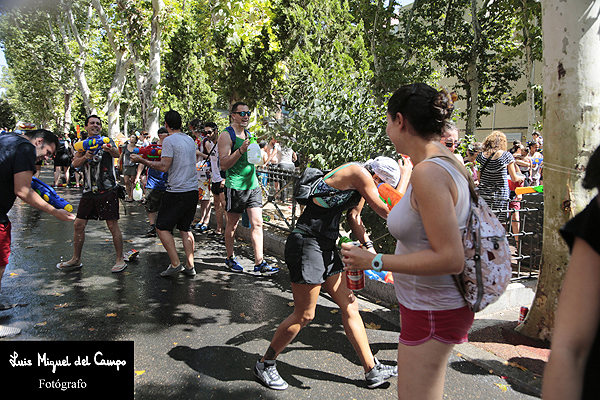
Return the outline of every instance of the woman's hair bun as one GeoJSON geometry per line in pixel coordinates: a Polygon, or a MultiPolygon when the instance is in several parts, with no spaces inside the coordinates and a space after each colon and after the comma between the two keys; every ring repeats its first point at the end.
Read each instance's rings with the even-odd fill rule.
{"type": "Polygon", "coordinates": [[[440,91],[433,97],[431,102],[432,114],[436,120],[441,122],[446,120],[450,118],[454,109],[454,102],[456,98],[455,92],[449,93],[444,89],[440,91]]]}

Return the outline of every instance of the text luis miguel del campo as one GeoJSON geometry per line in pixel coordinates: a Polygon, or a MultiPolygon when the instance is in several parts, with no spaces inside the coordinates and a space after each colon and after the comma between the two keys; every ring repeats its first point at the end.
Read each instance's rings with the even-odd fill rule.
{"type": "Polygon", "coordinates": [[[17,387],[20,395],[32,395],[57,394],[61,399],[70,398],[79,398],[83,395],[119,394],[119,399],[133,399],[134,359],[134,341],[95,342],[48,341],[0,341],[0,363],[4,382],[9,382],[17,387]]]}

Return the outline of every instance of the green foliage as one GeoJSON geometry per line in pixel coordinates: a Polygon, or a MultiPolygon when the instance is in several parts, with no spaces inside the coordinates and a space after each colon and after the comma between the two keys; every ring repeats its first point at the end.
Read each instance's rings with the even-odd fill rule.
{"type": "Polygon", "coordinates": [[[7,128],[11,129],[15,127],[16,121],[15,114],[13,109],[7,99],[0,97],[0,128],[7,128]]]}
{"type": "Polygon", "coordinates": [[[263,105],[272,107],[276,101],[274,95],[277,90],[277,83],[282,74],[280,63],[281,58],[280,49],[273,33],[271,23],[272,12],[270,0],[245,0],[236,2],[224,1],[217,1],[215,6],[211,10],[212,22],[209,30],[212,36],[211,44],[206,53],[209,72],[215,80],[214,90],[219,94],[219,103],[226,108],[235,101],[243,100],[252,107],[259,105],[263,105]]]}
{"type": "Polygon", "coordinates": [[[195,118],[199,118],[203,120],[212,120],[216,118],[215,106],[217,97],[210,85],[210,78],[205,68],[206,58],[203,51],[208,39],[208,35],[204,33],[209,28],[210,14],[200,1],[185,14],[188,18],[181,18],[174,30],[173,34],[166,43],[163,59],[164,66],[163,83],[160,98],[163,110],[170,109],[179,110],[184,121],[189,121],[195,118]]]}

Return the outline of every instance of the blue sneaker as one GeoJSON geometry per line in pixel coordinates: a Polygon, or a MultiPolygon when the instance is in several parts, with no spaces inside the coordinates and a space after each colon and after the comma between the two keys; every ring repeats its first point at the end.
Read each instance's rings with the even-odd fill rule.
{"type": "Polygon", "coordinates": [[[279,272],[280,270],[281,269],[275,267],[271,267],[269,264],[264,261],[263,261],[259,264],[254,266],[254,274],[257,275],[261,275],[266,276],[273,275],[279,272]]]}
{"type": "Polygon", "coordinates": [[[235,256],[226,259],[225,262],[226,265],[231,271],[236,272],[242,272],[244,271],[243,267],[239,264],[235,256]]]}

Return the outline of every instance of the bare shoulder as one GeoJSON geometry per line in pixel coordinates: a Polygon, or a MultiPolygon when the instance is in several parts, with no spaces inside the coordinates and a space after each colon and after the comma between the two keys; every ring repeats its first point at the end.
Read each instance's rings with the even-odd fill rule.
{"type": "Polygon", "coordinates": [[[414,167],[411,177],[411,182],[414,189],[418,190],[422,188],[439,188],[443,186],[448,186],[448,184],[452,178],[448,172],[444,168],[437,164],[432,162],[422,162],[414,167]]]}

